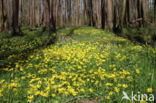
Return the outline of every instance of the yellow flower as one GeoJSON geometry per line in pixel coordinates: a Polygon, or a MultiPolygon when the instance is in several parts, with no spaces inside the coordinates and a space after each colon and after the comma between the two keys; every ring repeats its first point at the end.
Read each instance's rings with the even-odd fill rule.
{"type": "Polygon", "coordinates": [[[55,94],[50,95],[53,97],[54,97],[57,95],[55,94]]]}
{"type": "Polygon", "coordinates": [[[109,96],[112,96],[113,94],[113,92],[111,90],[109,93],[109,96]]]}
{"type": "Polygon", "coordinates": [[[136,73],[139,74],[140,72],[140,70],[138,69],[136,69],[136,73]]]}
{"type": "Polygon", "coordinates": [[[117,92],[119,92],[119,88],[116,87],[114,88],[115,92],[119,93],[117,92]]]}
{"type": "Polygon", "coordinates": [[[32,102],[32,101],[34,97],[33,95],[29,96],[28,97],[27,103],[28,102],[32,102]]]}
{"type": "Polygon", "coordinates": [[[81,87],[80,92],[84,92],[86,91],[82,88],[81,87]]]}
{"type": "Polygon", "coordinates": [[[91,89],[90,87],[89,92],[92,93],[93,91],[92,87],[91,89]]]}
{"type": "Polygon", "coordinates": [[[147,91],[148,93],[152,93],[153,92],[152,88],[148,88],[147,91]]]}
{"type": "Polygon", "coordinates": [[[106,83],[106,86],[113,86],[113,84],[111,83],[106,83]]]}
{"type": "Polygon", "coordinates": [[[110,96],[108,96],[104,97],[108,100],[110,100],[110,96]]]}
{"type": "Polygon", "coordinates": [[[38,91],[34,93],[36,94],[34,95],[39,95],[40,93],[40,91],[38,91]]]}
{"type": "Polygon", "coordinates": [[[123,84],[123,88],[127,88],[129,86],[127,84],[123,84]]]}
{"type": "Polygon", "coordinates": [[[148,103],[146,101],[142,100],[141,99],[140,103],[148,103]]]}

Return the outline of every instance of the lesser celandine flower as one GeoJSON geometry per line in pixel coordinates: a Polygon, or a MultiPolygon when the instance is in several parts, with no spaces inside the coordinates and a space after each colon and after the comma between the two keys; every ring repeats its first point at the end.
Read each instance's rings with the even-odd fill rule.
{"type": "Polygon", "coordinates": [[[138,69],[136,69],[136,73],[139,74],[140,72],[140,70],[138,69]]]}
{"type": "Polygon", "coordinates": [[[148,93],[152,93],[153,92],[152,88],[148,88],[147,91],[148,93]]]}

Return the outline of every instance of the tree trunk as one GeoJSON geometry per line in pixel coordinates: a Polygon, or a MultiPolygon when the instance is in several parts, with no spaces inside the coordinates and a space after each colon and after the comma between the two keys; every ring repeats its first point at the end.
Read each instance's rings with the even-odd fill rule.
{"type": "Polygon", "coordinates": [[[88,0],[88,4],[87,13],[89,20],[89,26],[94,26],[95,24],[93,17],[93,1],[92,0],[88,0]]]}
{"type": "Polygon", "coordinates": [[[76,26],[79,26],[80,21],[79,23],[80,15],[80,0],[76,0],[76,26]]]}
{"type": "Polygon", "coordinates": [[[93,2],[94,6],[93,4],[94,10],[93,8],[94,12],[93,11],[94,15],[93,18],[94,16],[94,21],[96,21],[94,26],[98,28],[100,27],[100,23],[99,20],[100,22],[99,9],[99,4],[100,6],[99,0],[94,0],[94,4],[93,2]]]}
{"type": "Polygon", "coordinates": [[[71,21],[71,0],[66,0],[67,2],[67,19],[69,20],[67,20],[69,24],[71,21]]]}
{"type": "Polygon", "coordinates": [[[1,32],[3,28],[2,27],[2,1],[0,0],[0,32],[1,32]]]}
{"type": "Polygon", "coordinates": [[[31,5],[30,3],[31,6],[30,11],[31,21],[30,19],[31,23],[30,21],[31,25],[31,26],[35,26],[35,0],[31,0],[31,5]]]}
{"type": "Polygon", "coordinates": [[[122,27],[124,24],[125,18],[126,14],[125,16],[126,12],[126,0],[123,0],[122,6],[122,10],[121,23],[122,27]]]}
{"type": "Polygon", "coordinates": [[[3,21],[3,25],[2,25],[4,30],[8,29],[8,22],[7,9],[7,0],[2,0],[2,9],[3,21]]]}
{"type": "Polygon", "coordinates": [[[45,27],[49,26],[50,18],[50,1],[48,0],[44,0],[44,17],[43,26],[45,27]]]}
{"type": "Polygon", "coordinates": [[[19,24],[19,0],[12,0],[13,13],[12,22],[13,20],[12,25],[12,35],[22,35],[21,32],[19,24]]]}
{"type": "Polygon", "coordinates": [[[51,11],[51,15],[49,27],[49,31],[52,32],[56,32],[56,17],[55,19],[56,15],[56,9],[55,11],[56,5],[55,5],[57,1],[58,0],[52,0],[51,4],[51,10],[50,8],[50,6],[48,6],[48,9],[50,9],[51,11]]]}
{"type": "Polygon", "coordinates": [[[148,0],[142,0],[142,4],[143,14],[143,19],[145,22],[148,18],[148,8],[149,4],[148,6],[148,0]]]}
{"type": "Polygon", "coordinates": [[[107,22],[107,27],[111,32],[113,25],[113,1],[111,0],[106,0],[107,10],[106,14],[107,16],[106,20],[107,22]]]}
{"type": "Polygon", "coordinates": [[[58,11],[59,11],[58,15],[59,19],[59,25],[63,26],[63,1],[61,0],[59,0],[58,11]]]}
{"type": "Polygon", "coordinates": [[[40,26],[41,22],[40,24],[41,12],[41,1],[40,0],[36,0],[35,7],[36,8],[35,11],[36,12],[35,15],[36,22],[36,26],[40,26]]]}
{"type": "Polygon", "coordinates": [[[156,23],[156,0],[154,0],[154,20],[156,23]]]}
{"type": "Polygon", "coordinates": [[[105,7],[106,9],[105,5],[106,7],[105,2],[107,1],[103,0],[100,2],[102,3],[101,6],[101,14],[102,20],[101,18],[102,25],[102,29],[105,29],[105,25],[106,17],[106,11],[105,7]]]}
{"type": "Polygon", "coordinates": [[[75,11],[76,7],[76,1],[72,0],[72,25],[75,26],[77,21],[76,20],[76,9],[75,11]]]}
{"type": "Polygon", "coordinates": [[[21,26],[22,22],[22,0],[19,0],[19,26],[21,26]]]}

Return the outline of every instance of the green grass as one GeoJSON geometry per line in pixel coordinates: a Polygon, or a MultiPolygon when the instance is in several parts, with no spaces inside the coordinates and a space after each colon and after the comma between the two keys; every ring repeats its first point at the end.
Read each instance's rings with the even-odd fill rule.
{"type": "Polygon", "coordinates": [[[117,34],[123,37],[125,37],[129,39],[130,40],[139,42],[143,44],[148,44],[154,47],[156,46],[156,31],[155,27],[151,26],[144,28],[143,27],[136,29],[138,28],[129,28],[131,27],[127,28],[123,28],[122,31],[122,33],[121,34],[117,34]]]}
{"type": "MultiPolygon", "coordinates": [[[[156,88],[155,69],[156,49],[151,47],[147,45],[140,45],[123,38],[115,36],[113,33],[106,32],[102,30],[89,27],[81,27],[74,30],[71,39],[74,41],[57,42],[43,49],[34,49],[32,53],[28,55],[28,59],[24,60],[19,60],[14,63],[15,66],[6,65],[8,66],[2,69],[0,77],[0,102],[3,103],[9,102],[10,103],[22,102],[41,103],[65,103],[69,100],[69,103],[74,103],[77,101],[82,100],[95,101],[95,103],[99,101],[102,103],[131,103],[132,101],[125,100],[121,101],[123,95],[121,91],[125,91],[130,97],[132,91],[137,94],[139,92],[143,94],[156,94],[156,88]]],[[[73,28],[66,28],[59,31],[59,35],[68,35],[73,28]]],[[[7,38],[8,41],[15,41],[19,40],[18,36],[13,38],[7,38]]],[[[37,33],[32,33],[32,34],[28,32],[27,37],[29,38],[37,33]]],[[[26,39],[25,44],[26,46],[27,42],[31,47],[30,41],[26,39]]],[[[44,38],[39,37],[40,41],[44,40],[44,38]]],[[[20,45],[17,41],[15,45],[20,45]]],[[[9,54],[10,59],[13,55],[9,54]]],[[[21,38],[25,40],[25,37],[19,37],[21,38]]],[[[35,39],[35,36],[31,39],[35,39]]]]}
{"type": "Polygon", "coordinates": [[[49,39],[48,32],[43,32],[43,33],[41,36],[40,33],[42,29],[41,27],[36,28],[31,28],[32,30],[31,29],[30,31],[30,27],[23,27],[22,29],[24,36],[20,37],[22,36],[15,36],[13,37],[9,36],[9,33],[5,32],[0,33],[0,39],[1,37],[0,46],[1,44],[0,49],[1,49],[0,52],[0,67],[7,67],[9,64],[10,66],[14,65],[15,62],[21,59],[24,59],[28,57],[28,55],[32,53],[34,49],[35,49],[39,48],[43,46],[47,40],[48,37],[49,39]],[[36,29],[34,30],[32,29],[36,29]]]}

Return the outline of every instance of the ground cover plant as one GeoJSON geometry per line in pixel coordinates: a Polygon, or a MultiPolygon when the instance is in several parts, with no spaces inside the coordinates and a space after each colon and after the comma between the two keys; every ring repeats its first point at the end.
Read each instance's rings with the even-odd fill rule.
{"type": "MultiPolygon", "coordinates": [[[[29,48],[34,47],[32,54],[27,55],[27,59],[20,59],[13,63],[13,65],[8,63],[5,67],[1,68],[0,81],[0,103],[23,103],[27,102],[34,103],[83,103],[87,102],[94,103],[137,103],[137,101],[126,100],[122,100],[124,90],[129,96],[133,92],[138,95],[145,94],[150,98],[150,94],[156,94],[156,87],[155,70],[156,66],[155,62],[156,58],[156,49],[148,45],[142,45],[133,42],[121,37],[117,37],[115,34],[98,29],[96,29],[89,27],[81,27],[75,29],[72,33],[70,28],[60,30],[58,35],[70,38],[65,41],[59,41],[44,48],[39,48],[33,44],[38,44],[38,40],[42,43],[45,39],[39,36],[38,39],[32,43],[28,42],[23,43],[29,48]],[[70,32],[72,35],[68,35],[70,32]]],[[[18,37],[14,37],[12,38],[5,38],[5,41],[10,41],[15,44],[9,46],[15,50],[19,48],[15,48],[22,42],[18,42],[18,37]]],[[[10,53],[7,59],[9,60],[17,57],[10,53]]],[[[138,101],[141,103],[146,103],[146,97],[144,97],[143,100],[138,101]]],[[[7,52],[3,48],[0,52],[7,52]]],[[[2,49],[5,45],[3,43],[1,47],[2,49]]],[[[31,37],[31,33],[26,34],[31,37]]],[[[24,35],[23,40],[27,40],[24,35]]],[[[20,52],[23,54],[24,52],[20,52]]]]}

